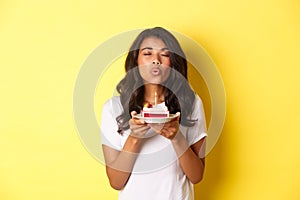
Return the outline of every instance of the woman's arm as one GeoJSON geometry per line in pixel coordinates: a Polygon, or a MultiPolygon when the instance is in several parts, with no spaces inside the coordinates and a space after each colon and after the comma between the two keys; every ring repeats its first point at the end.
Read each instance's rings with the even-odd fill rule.
{"type": "Polygon", "coordinates": [[[151,124],[151,128],[155,130],[159,134],[170,140],[171,140],[173,146],[179,159],[181,167],[186,175],[193,184],[195,184],[201,181],[203,177],[204,168],[205,164],[204,155],[205,145],[205,140],[204,138],[200,140],[194,144],[190,146],[185,138],[182,134],[179,128],[179,119],[180,113],[175,113],[179,116],[175,120],[168,122],[164,124],[151,124]],[[201,153],[203,156],[200,156],[200,151],[201,153]]]}
{"type": "MultiPolygon", "coordinates": [[[[130,177],[137,156],[141,148],[143,141],[143,137],[149,129],[150,127],[146,124],[139,120],[132,118],[129,122],[131,133],[128,137],[123,147],[122,151],[116,150],[105,145],[101,146],[103,147],[104,156],[106,165],[106,172],[109,179],[110,184],[114,189],[119,190],[123,189],[127,182],[130,177]]],[[[132,115],[137,114],[133,110],[132,115]]]]}
{"type": "Polygon", "coordinates": [[[180,131],[176,134],[176,135],[171,141],[176,153],[179,158],[180,165],[182,169],[186,175],[193,184],[199,183],[202,179],[205,165],[205,160],[203,151],[204,151],[205,142],[205,138],[202,139],[197,142],[190,147],[189,146],[185,138],[180,131]],[[203,153],[203,157],[199,155],[200,151],[202,155],[203,153]]]}
{"type": "Polygon", "coordinates": [[[107,146],[103,145],[103,149],[106,165],[106,171],[111,187],[117,190],[121,190],[126,184],[130,176],[138,153],[140,149],[142,143],[142,139],[133,137],[132,136],[128,136],[128,138],[122,150],[123,151],[118,151],[107,146]]]}

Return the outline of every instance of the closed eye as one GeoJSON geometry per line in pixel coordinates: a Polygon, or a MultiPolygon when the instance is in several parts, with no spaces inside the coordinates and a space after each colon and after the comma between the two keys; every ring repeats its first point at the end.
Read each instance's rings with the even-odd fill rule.
{"type": "Polygon", "coordinates": [[[170,57],[170,54],[168,49],[167,48],[163,48],[161,54],[161,56],[168,57],[170,57]]]}
{"type": "Polygon", "coordinates": [[[152,51],[151,53],[152,49],[153,48],[146,47],[141,50],[142,51],[142,55],[149,56],[147,55],[151,55],[152,51]]]}

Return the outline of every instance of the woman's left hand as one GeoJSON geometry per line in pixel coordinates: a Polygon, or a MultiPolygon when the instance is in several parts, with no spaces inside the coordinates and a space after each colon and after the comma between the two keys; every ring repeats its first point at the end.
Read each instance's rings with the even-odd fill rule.
{"type": "Polygon", "coordinates": [[[180,112],[177,112],[176,114],[177,116],[175,118],[168,122],[164,123],[149,124],[150,127],[157,133],[163,136],[168,139],[172,140],[176,135],[179,129],[179,124],[180,112]]]}

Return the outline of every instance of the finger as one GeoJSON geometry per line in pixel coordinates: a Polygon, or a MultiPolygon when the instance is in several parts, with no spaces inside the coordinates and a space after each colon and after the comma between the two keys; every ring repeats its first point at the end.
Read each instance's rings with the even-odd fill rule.
{"type": "Polygon", "coordinates": [[[167,129],[175,127],[179,126],[178,125],[178,121],[177,120],[173,120],[173,121],[168,122],[163,125],[163,128],[167,129]]]}
{"type": "Polygon", "coordinates": [[[133,118],[132,121],[134,124],[139,125],[146,125],[146,123],[142,120],[135,118],[133,118]]]}
{"type": "Polygon", "coordinates": [[[136,111],[132,111],[131,114],[132,119],[139,119],[137,116],[137,112],[136,111]]]}
{"type": "Polygon", "coordinates": [[[137,123],[132,121],[132,119],[129,123],[130,129],[132,130],[137,129],[141,127],[148,127],[147,124],[141,124],[141,122],[137,121],[137,123]]]}
{"type": "Polygon", "coordinates": [[[130,124],[130,129],[133,129],[131,130],[136,129],[143,127],[150,128],[150,127],[146,125],[148,124],[138,124],[132,123],[134,124],[130,124]]]}
{"type": "Polygon", "coordinates": [[[131,118],[134,119],[138,119],[136,118],[137,112],[135,111],[133,111],[129,114],[131,114],[131,118]]]}
{"type": "Polygon", "coordinates": [[[179,120],[179,119],[181,115],[181,114],[182,113],[178,112],[175,114],[177,119],[179,120]]]}
{"type": "Polygon", "coordinates": [[[161,128],[166,124],[164,123],[152,123],[148,125],[152,128],[161,128]]]}
{"type": "Polygon", "coordinates": [[[136,117],[137,113],[136,111],[133,111],[129,114],[131,114],[131,118],[133,119],[137,119],[134,117],[136,117]]]}
{"type": "Polygon", "coordinates": [[[149,127],[145,126],[147,127],[142,127],[135,129],[131,130],[131,134],[134,136],[139,137],[144,137],[145,135],[148,131],[150,127],[149,127]]]}
{"type": "Polygon", "coordinates": [[[136,124],[145,124],[145,121],[137,118],[137,116],[136,118],[137,112],[136,111],[132,111],[131,114],[132,118],[136,124]]]}
{"type": "Polygon", "coordinates": [[[156,124],[152,124],[148,125],[156,132],[159,133],[162,128],[163,128],[165,124],[161,124],[157,123],[156,124]]]}
{"type": "Polygon", "coordinates": [[[169,132],[167,130],[163,129],[160,131],[160,135],[165,136],[163,137],[168,138],[169,136],[169,132]]]}
{"type": "Polygon", "coordinates": [[[133,118],[128,122],[136,125],[145,125],[146,123],[144,121],[137,118],[133,118]]]}
{"type": "Polygon", "coordinates": [[[147,126],[143,126],[141,127],[136,127],[134,130],[134,132],[142,132],[146,131],[150,129],[151,128],[147,126]]]}
{"type": "Polygon", "coordinates": [[[162,130],[160,135],[161,135],[168,139],[173,139],[176,135],[176,133],[172,132],[171,132],[168,130],[162,129],[164,130],[162,130]]]}
{"type": "Polygon", "coordinates": [[[132,117],[138,114],[137,113],[136,111],[132,111],[131,114],[132,117]]]}

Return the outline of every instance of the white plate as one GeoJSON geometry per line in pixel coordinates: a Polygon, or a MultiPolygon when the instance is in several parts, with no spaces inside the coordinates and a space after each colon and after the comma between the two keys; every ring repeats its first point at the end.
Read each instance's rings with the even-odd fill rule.
{"type": "Polygon", "coordinates": [[[141,114],[138,114],[132,117],[137,118],[146,122],[147,123],[165,123],[171,121],[172,119],[177,117],[177,115],[175,114],[169,114],[169,117],[162,118],[146,117],[142,117],[141,114]]]}

